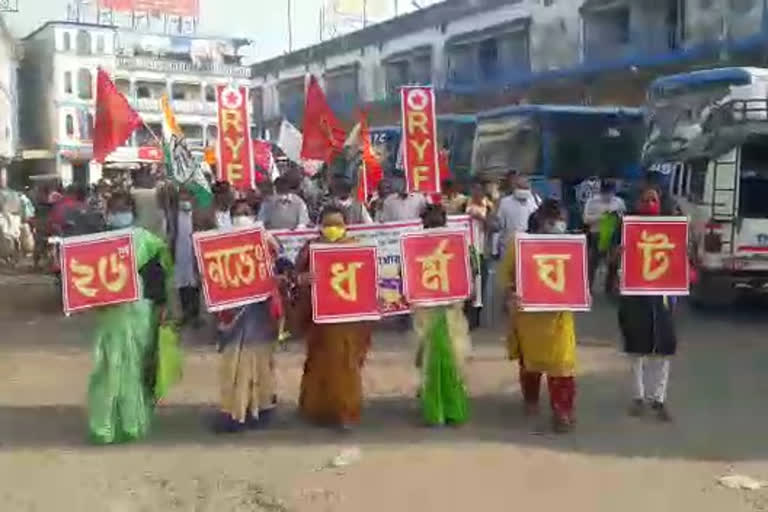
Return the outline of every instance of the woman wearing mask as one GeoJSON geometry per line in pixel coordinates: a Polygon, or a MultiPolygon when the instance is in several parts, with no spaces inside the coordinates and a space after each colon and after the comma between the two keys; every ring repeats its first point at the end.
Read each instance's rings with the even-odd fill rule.
{"type": "MultiPolygon", "coordinates": [[[[274,345],[277,338],[277,325],[282,316],[280,297],[276,289],[272,297],[268,300],[225,311],[219,315],[221,322],[219,326],[219,350],[222,354],[219,371],[220,393],[220,414],[213,429],[219,433],[240,431],[246,428],[258,428],[267,424],[276,406],[276,391],[274,369],[274,345]]],[[[244,199],[235,202],[232,211],[232,223],[234,228],[255,226],[252,209],[244,199]]],[[[265,232],[266,241],[273,258],[277,255],[278,244],[272,236],[265,232]]]]}
{"type": "MultiPolygon", "coordinates": [[[[154,407],[154,362],[156,358],[156,337],[159,324],[164,321],[166,300],[172,287],[173,266],[168,246],[159,238],[143,228],[133,228],[134,246],[137,264],[142,282],[143,298],[135,302],[100,308],[97,312],[95,336],[94,366],[90,379],[88,393],[89,430],[91,441],[101,444],[130,441],[143,438],[148,432],[154,407]]],[[[128,192],[115,192],[108,201],[107,223],[110,229],[131,229],[134,221],[133,202],[128,192]]]]}
{"type": "MultiPolygon", "coordinates": [[[[575,349],[576,345],[573,315],[570,311],[548,312],[523,312],[518,309],[515,278],[515,240],[513,236],[506,249],[499,275],[507,291],[510,317],[510,326],[507,341],[510,360],[519,360],[519,378],[527,415],[537,415],[539,411],[539,396],[542,373],[546,373],[555,432],[562,433],[570,431],[575,423],[573,413],[575,393],[575,349]]],[[[557,234],[565,233],[567,225],[563,211],[558,201],[549,199],[542,203],[531,225],[532,233],[557,234]]]]}
{"type": "MultiPolygon", "coordinates": [[[[469,403],[463,372],[466,360],[471,348],[468,324],[460,302],[446,306],[426,307],[413,307],[413,325],[419,348],[416,360],[417,367],[422,368],[422,381],[419,395],[424,421],[431,426],[451,425],[456,426],[467,422],[469,414],[469,403]]],[[[441,205],[429,205],[423,216],[424,229],[444,227],[446,223],[446,213],[441,205]]]]}
{"type": "MultiPolygon", "coordinates": [[[[654,415],[661,421],[671,421],[671,417],[665,404],[671,356],[675,355],[677,342],[673,316],[673,303],[670,297],[660,296],[621,296],[619,301],[618,316],[619,324],[624,341],[624,350],[630,357],[634,396],[629,412],[633,417],[645,414],[646,404],[650,403],[654,415]]],[[[641,191],[632,213],[636,215],[649,216],[661,215],[661,199],[658,192],[655,188],[648,186],[641,191]]],[[[616,236],[620,238],[621,228],[616,236]]]]}
{"type": "MultiPolygon", "coordinates": [[[[299,401],[300,413],[310,422],[338,427],[347,431],[360,420],[362,400],[362,384],[361,373],[371,340],[371,325],[365,321],[352,323],[310,324],[306,333],[306,357],[299,401]]],[[[355,239],[347,237],[345,219],[340,208],[333,205],[326,207],[320,217],[321,236],[305,245],[297,258],[298,283],[305,304],[309,304],[311,277],[309,270],[309,246],[313,243],[337,244],[354,243],[355,239]]],[[[310,307],[304,306],[305,318],[309,315],[310,307]]]]}

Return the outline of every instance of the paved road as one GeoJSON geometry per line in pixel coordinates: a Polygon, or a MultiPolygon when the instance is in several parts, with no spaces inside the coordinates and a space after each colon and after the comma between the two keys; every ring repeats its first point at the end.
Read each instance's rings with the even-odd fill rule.
{"type": "Polygon", "coordinates": [[[216,400],[216,359],[204,334],[187,337],[186,378],[160,410],[152,437],[142,444],[105,448],[84,445],[83,401],[89,365],[88,317],[79,316],[66,319],[54,313],[56,303],[50,284],[15,282],[1,287],[0,392],[0,510],[144,512],[149,511],[392,511],[510,510],[515,507],[585,511],[768,510],[768,493],[726,490],[715,485],[716,476],[739,471],[768,481],[768,414],[764,403],[768,390],[768,318],[758,305],[741,305],[729,311],[694,314],[683,308],[679,314],[681,349],[673,364],[669,403],[676,422],[670,426],[627,417],[628,385],[626,362],[617,349],[616,314],[610,301],[597,299],[595,311],[579,316],[580,358],[577,405],[579,427],[571,436],[557,437],[545,432],[546,417],[529,423],[522,417],[515,369],[504,357],[498,329],[477,332],[469,380],[473,411],[472,423],[457,431],[420,428],[414,397],[417,381],[407,336],[390,329],[379,332],[365,373],[366,409],[362,427],[348,437],[303,426],[294,415],[302,359],[299,344],[277,358],[281,406],[274,429],[223,439],[208,433],[203,422],[216,400]],[[326,469],[325,463],[345,447],[360,447],[363,458],[345,469],[326,469]]]}

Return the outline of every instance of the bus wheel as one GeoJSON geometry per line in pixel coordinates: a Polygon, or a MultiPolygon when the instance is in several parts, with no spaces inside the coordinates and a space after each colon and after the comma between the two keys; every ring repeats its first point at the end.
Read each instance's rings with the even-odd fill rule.
{"type": "Polygon", "coordinates": [[[691,286],[689,302],[695,309],[703,309],[728,306],[735,302],[737,294],[727,276],[720,276],[708,274],[701,272],[696,283],[691,286]]]}

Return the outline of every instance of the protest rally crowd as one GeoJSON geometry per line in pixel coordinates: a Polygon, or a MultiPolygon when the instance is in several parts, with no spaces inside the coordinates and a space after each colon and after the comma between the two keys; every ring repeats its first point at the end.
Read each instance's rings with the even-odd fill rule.
{"type": "MultiPolygon", "coordinates": [[[[92,306],[98,281],[108,291],[121,294],[133,275],[121,251],[87,265],[88,242],[129,236],[136,296],[96,306],[94,365],[88,389],[89,433],[92,441],[103,444],[141,439],[147,436],[155,407],[180,375],[180,335],[205,326],[201,303],[214,315],[216,330],[212,341],[221,353],[219,370],[220,404],[212,429],[222,433],[267,426],[279,400],[273,367],[277,344],[291,338],[305,340],[306,354],[298,407],[302,417],[311,423],[348,430],[360,421],[363,397],[361,376],[377,321],[390,315],[376,311],[391,275],[382,269],[366,275],[356,258],[363,258],[361,237],[393,233],[404,252],[395,265],[407,290],[393,290],[398,310],[391,315],[416,338],[415,363],[422,377],[418,398],[425,424],[459,426],[470,420],[471,400],[465,383],[473,328],[506,321],[508,358],[516,362],[526,415],[538,415],[542,375],[546,375],[554,431],[565,434],[575,426],[577,345],[573,311],[589,309],[589,292],[601,263],[607,267],[606,292],[617,297],[619,320],[633,385],[629,414],[651,413],[662,422],[671,420],[665,401],[671,359],[676,349],[672,298],[663,293],[624,294],[619,292],[625,215],[653,218],[672,215],[659,189],[648,183],[639,184],[627,205],[616,193],[614,185],[606,181],[584,207],[582,219],[570,219],[559,199],[536,195],[525,176],[511,169],[503,180],[477,176],[469,183],[454,183],[447,168],[440,169],[436,192],[415,191],[411,174],[375,176],[362,188],[359,175],[366,173],[365,158],[355,173],[348,173],[349,155],[337,154],[312,175],[285,157],[246,187],[230,182],[218,161],[204,179],[175,180],[173,160],[137,173],[132,184],[101,181],[89,191],[76,187],[38,190],[30,197],[10,189],[4,176],[0,186],[3,217],[15,217],[35,238],[35,265],[45,260],[48,237],[64,236],[62,279],[66,313],[92,306]],[[585,240],[584,305],[570,308],[528,308],[523,302],[519,252],[527,233],[544,239],[577,233],[585,240]],[[362,303],[367,292],[372,294],[373,312],[345,316],[334,310],[338,296],[350,303],[362,303]],[[238,286],[257,282],[262,287],[245,301],[233,293],[238,286]],[[248,237],[247,253],[221,243],[226,237],[248,237]],[[471,227],[453,246],[457,218],[471,227]],[[429,300],[418,300],[420,293],[435,292],[429,300]],[[434,239],[437,249],[419,249],[434,239]],[[102,233],[115,233],[113,238],[99,238],[102,233]],[[504,315],[482,310],[503,309],[504,315]],[[414,298],[405,305],[402,295],[414,298]]],[[[564,288],[563,260],[579,260],[568,255],[534,269],[552,289],[564,288]]],[[[668,247],[647,238],[644,230],[639,245],[655,251],[668,247]]],[[[373,267],[385,256],[372,252],[373,267]]],[[[667,263],[654,252],[655,263],[667,263]]]]}

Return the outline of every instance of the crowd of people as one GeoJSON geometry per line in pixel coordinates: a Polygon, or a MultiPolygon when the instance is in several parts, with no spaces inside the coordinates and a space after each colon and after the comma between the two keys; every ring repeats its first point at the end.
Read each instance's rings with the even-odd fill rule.
{"type": "MultiPolygon", "coordinates": [[[[309,245],[316,243],[346,244],[356,242],[347,232],[348,225],[421,219],[425,230],[445,226],[447,215],[465,213],[480,223],[483,234],[473,247],[482,284],[475,294],[496,286],[504,291],[508,322],[507,344],[509,359],[517,362],[526,415],[538,415],[541,375],[547,376],[554,431],[567,432],[573,428],[576,390],[576,336],[572,312],[520,312],[516,296],[514,239],[517,232],[564,234],[573,223],[560,201],[535,194],[526,176],[512,171],[501,182],[477,177],[465,188],[447,179],[439,197],[407,192],[403,178],[385,178],[366,201],[359,200],[352,182],[342,175],[314,181],[299,173],[285,172],[272,183],[266,182],[248,193],[236,192],[225,182],[212,183],[213,203],[204,207],[192,192],[169,182],[150,182],[129,191],[102,181],[89,194],[73,187],[54,197],[55,190],[45,197],[49,210],[44,227],[46,235],[134,227],[144,296],[141,301],[100,309],[94,370],[89,387],[90,435],[102,444],[144,438],[155,406],[151,373],[157,354],[155,339],[158,326],[177,316],[181,325],[196,329],[202,327],[200,285],[192,238],[195,231],[262,224],[269,230],[318,226],[320,235],[304,247],[294,263],[282,260],[280,244],[271,236],[266,237],[274,256],[279,286],[269,300],[219,313],[215,316],[217,345],[221,354],[219,378],[221,395],[220,410],[213,426],[217,432],[232,432],[265,426],[278,403],[273,363],[275,344],[287,317],[290,332],[306,339],[306,358],[299,402],[300,414],[310,422],[348,430],[360,421],[362,402],[361,374],[371,342],[372,322],[321,324],[312,322],[310,299],[309,245]],[[488,281],[493,266],[499,285],[488,281]]],[[[409,325],[418,341],[416,363],[422,376],[419,394],[424,421],[429,425],[460,425],[470,418],[470,399],[466,387],[467,360],[471,349],[471,330],[481,325],[480,309],[469,303],[412,310],[409,325]]],[[[670,358],[676,347],[672,300],[663,296],[618,297],[618,318],[635,388],[629,413],[640,416],[649,407],[660,421],[672,419],[665,404],[670,358]]],[[[600,263],[607,266],[606,292],[614,292],[621,248],[620,229],[622,214],[662,215],[662,191],[650,185],[641,186],[628,208],[609,181],[585,203],[580,223],[589,240],[589,279],[593,282],[600,263]]]]}

